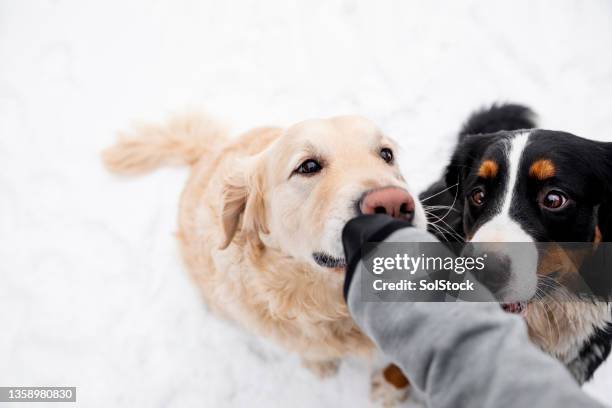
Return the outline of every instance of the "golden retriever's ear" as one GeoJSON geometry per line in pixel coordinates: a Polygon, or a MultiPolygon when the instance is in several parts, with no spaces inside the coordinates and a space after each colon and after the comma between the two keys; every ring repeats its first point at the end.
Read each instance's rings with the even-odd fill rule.
{"type": "Polygon", "coordinates": [[[247,239],[252,239],[257,243],[261,242],[259,238],[259,232],[266,234],[269,232],[266,225],[263,188],[264,188],[264,175],[262,166],[254,161],[245,165],[241,166],[230,174],[224,181],[222,197],[221,211],[223,238],[219,249],[224,249],[228,247],[239,229],[246,235],[247,239]]]}

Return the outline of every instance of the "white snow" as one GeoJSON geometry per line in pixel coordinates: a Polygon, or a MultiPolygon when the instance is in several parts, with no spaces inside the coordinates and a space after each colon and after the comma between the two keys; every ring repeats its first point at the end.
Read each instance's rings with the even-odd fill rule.
{"type": "MultiPolygon", "coordinates": [[[[412,185],[420,190],[436,178],[448,157],[456,129],[471,110],[494,100],[526,102],[539,112],[544,127],[566,130],[592,138],[612,140],[612,4],[605,0],[453,1],[234,1],[164,0],[152,1],[0,0],[0,385],[77,385],[79,407],[368,406],[368,370],[359,360],[345,363],[336,377],[322,382],[300,367],[298,359],[208,313],[182,267],[173,237],[178,198],[187,175],[185,169],[165,169],[135,180],[109,176],[100,165],[99,151],[113,142],[115,132],[136,119],[162,120],[171,112],[201,106],[233,124],[236,131],[267,124],[287,124],[309,117],[359,112],[372,118],[404,146],[403,166],[412,185]]],[[[586,390],[612,405],[612,364],[605,365],[586,390]]]]}

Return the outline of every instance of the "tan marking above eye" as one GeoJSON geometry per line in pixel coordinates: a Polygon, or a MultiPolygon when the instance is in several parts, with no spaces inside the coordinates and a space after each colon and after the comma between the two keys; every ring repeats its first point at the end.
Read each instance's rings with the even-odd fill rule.
{"type": "Polygon", "coordinates": [[[530,167],[529,172],[529,176],[538,180],[545,180],[554,176],[556,171],[555,165],[551,160],[547,159],[541,159],[534,162],[530,167]]]}
{"type": "Polygon", "coordinates": [[[482,178],[493,178],[497,175],[499,167],[497,163],[495,161],[491,160],[485,160],[481,165],[478,172],[478,176],[482,178]]]}

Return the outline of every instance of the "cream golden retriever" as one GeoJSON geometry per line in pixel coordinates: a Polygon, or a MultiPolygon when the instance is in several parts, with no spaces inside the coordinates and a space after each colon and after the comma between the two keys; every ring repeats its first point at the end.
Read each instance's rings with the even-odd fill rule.
{"type": "MultiPolygon", "coordinates": [[[[121,136],[117,144],[103,153],[105,165],[114,172],[128,174],[142,173],[164,164],[185,164],[191,166],[191,173],[180,202],[178,239],[186,265],[211,310],[237,322],[251,331],[274,340],[288,350],[298,353],[305,365],[319,375],[335,373],[339,359],[349,355],[370,355],[373,345],[356,327],[349,316],[341,291],[344,266],[341,232],[346,222],[363,210],[363,199],[370,192],[390,189],[408,194],[408,187],[398,168],[396,144],[367,119],[355,115],[307,120],[286,128],[268,127],[254,129],[236,138],[229,138],[224,130],[205,116],[190,115],[176,118],[164,126],[148,125],[137,128],[130,134],[121,136]]],[[[415,226],[425,229],[427,221],[421,204],[415,199],[408,213],[415,226]]],[[[372,212],[384,212],[385,204],[370,203],[372,212]]]]}

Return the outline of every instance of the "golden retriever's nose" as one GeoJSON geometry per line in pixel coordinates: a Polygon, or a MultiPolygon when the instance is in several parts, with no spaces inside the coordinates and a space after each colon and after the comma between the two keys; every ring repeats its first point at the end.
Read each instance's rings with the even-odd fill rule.
{"type": "Polygon", "coordinates": [[[359,204],[359,208],[362,214],[386,214],[396,218],[408,220],[412,220],[414,213],[414,201],[412,197],[406,190],[396,187],[384,187],[366,192],[359,204]]]}

